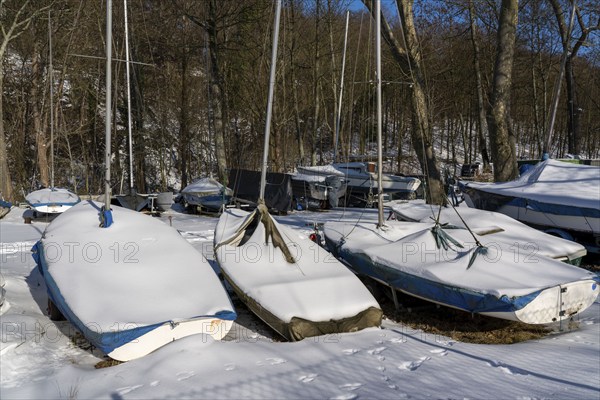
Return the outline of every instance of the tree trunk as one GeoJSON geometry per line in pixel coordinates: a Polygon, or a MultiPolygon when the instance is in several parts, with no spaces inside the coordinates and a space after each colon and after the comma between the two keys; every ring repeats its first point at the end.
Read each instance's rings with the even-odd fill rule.
{"type": "Polygon", "coordinates": [[[422,63],[422,56],[416,30],[413,19],[413,0],[397,0],[398,7],[402,24],[402,29],[408,51],[403,50],[397,42],[386,20],[382,17],[382,33],[388,44],[397,63],[401,66],[410,67],[410,69],[404,68],[405,72],[411,72],[413,127],[411,133],[413,146],[417,155],[423,171],[427,178],[428,190],[427,202],[431,204],[445,204],[445,194],[440,171],[433,146],[432,130],[429,118],[429,110],[426,95],[425,78],[422,63]]]}
{"type": "Polygon", "coordinates": [[[493,91],[491,97],[491,106],[488,116],[488,121],[494,167],[494,181],[507,181],[515,179],[518,175],[514,135],[509,125],[509,112],[510,92],[512,81],[513,59],[518,18],[518,0],[502,0],[499,28],[497,38],[497,49],[493,81],[493,91]]]}
{"type": "Polygon", "coordinates": [[[320,110],[319,88],[320,70],[320,37],[319,33],[320,19],[320,0],[316,0],[315,33],[315,56],[314,54],[315,64],[313,74],[313,91],[314,105],[312,122],[311,127],[311,135],[312,139],[311,148],[311,164],[316,166],[317,162],[316,155],[317,151],[318,133],[319,122],[318,121],[320,110]]]}
{"type": "Polygon", "coordinates": [[[46,134],[42,123],[42,119],[40,109],[39,88],[43,86],[41,76],[41,61],[39,45],[36,39],[34,43],[32,65],[32,83],[30,91],[30,97],[29,101],[31,105],[32,109],[33,128],[37,150],[37,155],[36,159],[39,172],[40,182],[43,187],[49,187],[49,173],[48,154],[46,134]]]}
{"type": "Polygon", "coordinates": [[[476,37],[475,14],[473,3],[473,0],[469,0],[469,13],[471,37],[474,55],[473,59],[476,82],[477,97],[478,119],[478,129],[479,147],[482,157],[484,171],[489,171],[490,163],[487,147],[486,137],[488,132],[488,128],[486,118],[486,112],[484,104],[483,89],[482,76],[480,64],[480,52],[476,37]]]}
{"type": "MultiPolygon", "coordinates": [[[[568,142],[568,152],[572,154],[578,154],[581,148],[580,141],[579,123],[581,110],[577,103],[576,96],[576,86],[574,81],[573,62],[579,49],[584,45],[591,31],[596,31],[600,29],[600,20],[597,21],[595,26],[585,26],[583,17],[579,16],[576,19],[580,27],[580,36],[573,47],[568,53],[568,57],[566,58],[565,71],[567,101],[568,133],[569,137],[568,142]]],[[[562,43],[563,51],[568,51],[570,46],[570,35],[567,22],[565,20],[562,8],[558,0],[550,0],[558,25],[562,43]]]]}
{"type": "Polygon", "coordinates": [[[296,44],[295,34],[296,26],[295,21],[296,17],[295,8],[295,1],[290,1],[290,14],[291,33],[292,41],[290,47],[290,74],[292,85],[292,90],[294,106],[294,118],[296,138],[298,146],[299,156],[299,164],[304,165],[305,161],[305,157],[303,133],[301,127],[301,122],[298,98],[298,85],[296,81],[296,68],[295,64],[296,44]]]}
{"type": "MultiPolygon", "coordinates": [[[[4,127],[3,104],[2,97],[4,97],[0,95],[0,199],[4,199],[9,201],[13,201],[13,190],[10,172],[8,169],[8,163],[4,127]]],[[[0,60],[0,94],[3,93],[3,70],[2,63],[0,60]]]]}
{"type": "Polygon", "coordinates": [[[187,72],[188,67],[187,60],[187,50],[184,49],[181,61],[181,72],[180,113],[180,127],[179,136],[180,140],[179,151],[180,162],[181,182],[182,180],[181,189],[185,188],[188,184],[188,167],[189,162],[188,157],[189,153],[190,139],[188,103],[188,95],[187,72]]]}
{"type": "Polygon", "coordinates": [[[227,186],[228,182],[227,169],[227,162],[225,148],[225,126],[223,122],[223,117],[224,113],[223,108],[225,104],[224,97],[224,92],[222,89],[222,82],[219,64],[219,58],[217,40],[218,32],[216,22],[216,10],[217,4],[216,0],[210,0],[209,5],[209,17],[207,22],[208,28],[209,48],[211,63],[211,83],[210,88],[214,122],[215,147],[217,163],[217,173],[220,183],[227,186]]]}
{"type": "Polygon", "coordinates": [[[570,55],[567,59],[565,66],[566,91],[567,95],[567,104],[568,110],[567,117],[568,139],[568,152],[573,155],[578,155],[580,152],[580,141],[579,122],[581,110],[577,103],[576,86],[574,79],[574,74],[572,61],[572,57],[570,55]]]}

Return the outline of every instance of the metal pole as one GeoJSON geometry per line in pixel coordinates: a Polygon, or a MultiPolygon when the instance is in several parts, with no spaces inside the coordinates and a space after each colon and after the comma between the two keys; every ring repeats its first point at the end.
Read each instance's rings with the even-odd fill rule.
{"type": "Polygon", "coordinates": [[[347,41],[348,36],[349,16],[349,11],[347,11],[346,17],[345,34],[343,51],[342,62],[341,74],[340,79],[340,91],[338,107],[337,116],[335,136],[334,149],[334,160],[337,161],[338,159],[338,145],[340,133],[341,125],[341,117],[342,101],[344,81],[344,77],[346,57],[347,41]]]}
{"type": "Polygon", "coordinates": [[[266,119],[265,132],[263,155],[263,164],[262,168],[260,192],[259,202],[263,202],[266,185],[266,176],[268,165],[269,142],[273,100],[276,71],[277,51],[278,43],[279,25],[281,9],[281,0],[277,0],[274,22],[273,41],[269,87],[266,119]]]}
{"type": "Polygon", "coordinates": [[[558,77],[554,87],[553,100],[551,107],[547,136],[544,144],[543,151],[544,154],[550,154],[550,144],[551,138],[554,128],[558,103],[559,100],[562,82],[564,76],[564,72],[569,51],[569,45],[572,27],[574,23],[575,12],[576,8],[576,0],[573,0],[571,15],[568,28],[565,46],[563,53],[558,77]]]}
{"type": "Polygon", "coordinates": [[[112,0],[107,0],[106,29],[106,79],[105,84],[106,88],[105,113],[105,210],[110,210],[111,195],[110,176],[111,152],[111,90],[111,84],[112,74],[111,70],[112,56],[112,0]]]}
{"type": "Polygon", "coordinates": [[[49,9],[48,14],[49,54],[49,80],[50,86],[49,90],[50,96],[50,150],[51,176],[51,182],[50,184],[51,188],[54,188],[54,124],[53,101],[53,71],[52,52],[51,17],[51,13],[49,9]]]}
{"type": "Polygon", "coordinates": [[[376,22],[376,71],[377,93],[377,126],[378,162],[377,166],[378,202],[378,227],[382,227],[384,224],[383,209],[383,199],[382,176],[383,169],[382,154],[382,96],[381,55],[381,23],[380,0],[376,0],[375,6],[376,22]]]}
{"type": "Polygon", "coordinates": [[[128,129],[129,149],[129,194],[133,196],[134,190],[133,167],[133,154],[132,129],[131,106],[130,72],[129,44],[128,33],[128,23],[127,0],[124,0],[124,8],[125,38],[126,60],[126,74],[127,96],[128,129]]]}

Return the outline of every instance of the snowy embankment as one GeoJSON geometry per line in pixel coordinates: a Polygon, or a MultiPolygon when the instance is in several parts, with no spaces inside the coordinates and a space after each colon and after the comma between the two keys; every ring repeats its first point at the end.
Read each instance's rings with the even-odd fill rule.
{"type": "MultiPolygon", "coordinates": [[[[89,350],[67,322],[54,323],[45,316],[46,300],[44,281],[39,275],[29,251],[31,246],[42,234],[47,223],[36,221],[31,225],[23,224],[22,210],[14,209],[0,223],[0,241],[1,271],[6,281],[6,300],[1,310],[0,395],[1,399],[24,398],[349,398],[545,398],[597,399],[600,395],[600,306],[598,300],[571,325],[578,327],[539,340],[511,345],[481,345],[462,343],[420,331],[386,320],[382,329],[369,329],[356,333],[318,337],[294,343],[282,343],[270,339],[270,333],[261,332],[252,316],[242,314],[227,341],[217,342],[202,336],[194,336],[174,342],[143,358],[108,368],[94,369],[103,355],[89,350]]],[[[173,210],[160,217],[164,222],[173,226],[199,251],[212,260],[212,241],[216,218],[186,215],[173,210]]],[[[348,221],[372,219],[375,215],[369,210],[340,211],[324,213],[295,213],[277,220],[309,235],[310,231],[304,222],[342,219],[348,221]]]]}

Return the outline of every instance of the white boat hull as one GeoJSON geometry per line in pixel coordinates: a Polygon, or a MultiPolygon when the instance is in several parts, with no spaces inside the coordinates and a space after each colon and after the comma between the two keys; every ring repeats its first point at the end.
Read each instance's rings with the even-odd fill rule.
{"type": "Polygon", "coordinates": [[[134,211],[116,206],[112,206],[113,224],[107,227],[98,227],[101,204],[86,200],[51,221],[42,238],[34,247],[34,257],[46,284],[51,305],[80,331],[96,347],[106,354],[120,361],[125,361],[142,356],[174,340],[193,334],[209,335],[218,340],[227,334],[236,315],[230,300],[220,280],[206,259],[171,227],[156,219],[134,211]]]}
{"type": "Polygon", "coordinates": [[[469,312],[533,324],[545,324],[568,319],[589,307],[596,299],[600,291],[600,279],[592,272],[537,254],[529,258],[518,252],[516,248],[496,241],[490,236],[474,235],[484,248],[475,247],[472,236],[464,229],[448,229],[444,234],[453,237],[454,242],[446,242],[448,247],[438,246],[441,236],[436,235],[432,223],[388,221],[389,227],[377,230],[374,223],[326,223],[324,233],[328,244],[335,254],[357,273],[369,276],[397,290],[435,303],[469,312]]]}
{"type": "MultiPolygon", "coordinates": [[[[351,170],[344,170],[341,168],[337,169],[333,166],[319,167],[314,165],[309,167],[297,167],[298,172],[308,175],[326,176],[335,175],[339,176],[345,179],[349,190],[363,192],[378,191],[377,174],[370,172],[363,172],[357,173],[351,170]]],[[[393,193],[397,193],[401,192],[408,193],[416,191],[420,184],[420,180],[416,178],[398,176],[386,174],[382,174],[382,188],[384,192],[393,193]]]]}
{"type": "Polygon", "coordinates": [[[215,255],[223,273],[240,298],[255,313],[283,337],[289,340],[300,340],[306,337],[329,333],[338,333],[352,331],[371,326],[380,326],[381,312],[378,303],[355,275],[317,244],[271,219],[273,225],[284,241],[294,262],[289,261],[282,248],[273,244],[277,239],[266,238],[265,224],[256,220],[270,218],[265,206],[254,213],[234,209],[224,210],[215,230],[215,255]]]}
{"type": "Polygon", "coordinates": [[[227,335],[233,325],[233,321],[217,319],[208,317],[181,322],[174,324],[166,323],[131,342],[125,344],[119,347],[107,354],[110,358],[120,361],[127,361],[142,357],[152,352],[157,349],[174,341],[191,335],[202,334],[209,336],[214,340],[221,340],[227,335]]]}

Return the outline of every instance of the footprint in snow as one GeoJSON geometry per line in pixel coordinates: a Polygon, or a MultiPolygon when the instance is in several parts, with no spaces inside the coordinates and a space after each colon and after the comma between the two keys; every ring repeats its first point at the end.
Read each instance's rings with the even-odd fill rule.
{"type": "Polygon", "coordinates": [[[309,375],[304,375],[299,377],[298,380],[299,381],[303,383],[308,383],[313,381],[318,375],[316,374],[307,374],[309,375]]]}
{"type": "Polygon", "coordinates": [[[385,366],[381,366],[377,367],[377,370],[381,371],[379,372],[384,372],[386,370],[385,366]]]}
{"type": "Polygon", "coordinates": [[[227,371],[231,371],[235,369],[236,367],[236,365],[234,364],[225,364],[225,370],[227,371]]]}
{"type": "Polygon", "coordinates": [[[361,350],[357,349],[345,349],[341,351],[346,355],[352,355],[359,352],[361,350]]]}
{"type": "Polygon", "coordinates": [[[368,351],[368,354],[373,355],[378,355],[382,353],[383,351],[387,349],[388,348],[383,346],[381,347],[377,347],[379,348],[372,349],[368,351]]]}
{"type": "Polygon", "coordinates": [[[420,360],[412,361],[406,361],[401,363],[398,367],[398,368],[403,370],[414,371],[418,368],[426,361],[432,359],[429,357],[422,357],[418,359],[420,360]]]}
{"type": "Polygon", "coordinates": [[[338,395],[340,396],[331,397],[330,400],[353,400],[358,398],[358,395],[354,393],[345,393],[347,394],[338,395]]]}
{"type": "Polygon", "coordinates": [[[402,338],[396,337],[398,338],[393,338],[388,341],[390,343],[397,344],[406,343],[406,338],[402,338]]]}
{"type": "Polygon", "coordinates": [[[493,367],[498,368],[503,372],[509,375],[528,375],[530,374],[526,371],[516,367],[510,366],[501,362],[496,361],[494,360],[490,360],[492,361],[485,363],[489,366],[493,367]]]}
{"type": "Polygon", "coordinates": [[[282,364],[287,362],[287,360],[280,358],[268,358],[265,360],[269,361],[270,365],[277,365],[282,364]]]}
{"type": "Polygon", "coordinates": [[[436,343],[442,345],[450,347],[457,342],[453,340],[438,340],[440,339],[436,340],[436,343]]]}
{"type": "Polygon", "coordinates": [[[180,381],[186,380],[194,376],[195,375],[194,371],[183,371],[185,372],[181,372],[177,373],[177,380],[180,381]]]}
{"type": "Polygon", "coordinates": [[[362,387],[364,385],[360,383],[347,383],[349,384],[344,384],[339,386],[340,389],[350,391],[354,391],[362,387]]]}
{"type": "Polygon", "coordinates": [[[436,354],[440,356],[446,356],[448,353],[448,351],[444,349],[433,349],[435,350],[430,350],[431,353],[436,354]]]}
{"type": "Polygon", "coordinates": [[[141,387],[143,387],[143,385],[135,385],[133,386],[125,387],[116,389],[118,395],[122,396],[131,392],[141,387]]]}

